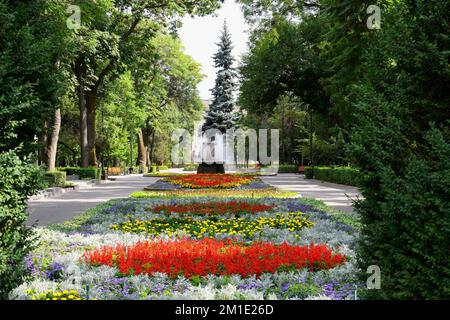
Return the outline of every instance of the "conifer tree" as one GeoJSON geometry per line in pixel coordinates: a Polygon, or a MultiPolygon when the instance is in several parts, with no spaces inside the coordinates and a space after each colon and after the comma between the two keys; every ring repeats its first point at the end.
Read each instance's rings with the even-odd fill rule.
{"type": "Polygon", "coordinates": [[[231,36],[225,23],[220,38],[220,42],[218,43],[219,49],[217,53],[213,56],[215,66],[218,70],[214,88],[212,90],[213,100],[205,117],[205,122],[202,128],[203,131],[213,128],[220,130],[223,134],[228,129],[235,125],[237,117],[233,112],[234,104],[233,92],[236,87],[235,81],[236,73],[233,64],[235,60],[232,54],[232,47],[231,36]]]}

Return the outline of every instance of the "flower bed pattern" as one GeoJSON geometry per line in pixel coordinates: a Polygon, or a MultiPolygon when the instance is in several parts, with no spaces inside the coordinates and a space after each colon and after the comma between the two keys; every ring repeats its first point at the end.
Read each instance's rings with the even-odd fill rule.
{"type": "Polygon", "coordinates": [[[181,275],[189,279],[194,276],[219,275],[231,275],[238,274],[245,278],[253,274],[258,277],[265,272],[271,273],[282,271],[307,268],[311,271],[332,268],[345,262],[345,256],[338,254],[333,254],[332,250],[325,245],[292,246],[285,243],[278,245],[263,242],[246,245],[230,241],[221,241],[213,239],[205,239],[201,241],[185,240],[167,242],[163,241],[153,242],[140,242],[131,246],[118,245],[114,247],[103,247],[87,253],[83,257],[84,261],[93,266],[105,265],[110,266],[116,266],[122,275],[137,275],[144,273],[151,275],[156,272],[162,272],[174,279],[181,275]]]}
{"type": "Polygon", "coordinates": [[[160,218],[148,220],[137,220],[133,219],[119,224],[112,225],[111,229],[116,231],[141,233],[142,232],[151,235],[158,235],[164,232],[170,236],[178,230],[184,231],[187,235],[197,238],[212,237],[219,233],[231,235],[241,235],[247,239],[251,239],[257,234],[262,232],[265,227],[280,229],[287,229],[292,232],[300,230],[305,227],[312,227],[314,223],[310,221],[300,212],[296,213],[278,214],[272,217],[259,217],[255,219],[235,218],[237,219],[209,219],[197,220],[191,217],[175,218],[160,218]]]}
{"type": "Polygon", "coordinates": [[[162,212],[168,215],[174,213],[204,215],[208,216],[213,215],[219,215],[229,213],[235,214],[237,217],[243,214],[273,211],[273,206],[265,204],[256,204],[243,201],[218,201],[216,202],[200,203],[160,205],[150,209],[152,211],[157,213],[162,212]]]}
{"type": "Polygon", "coordinates": [[[250,189],[244,190],[205,189],[189,190],[175,190],[153,191],[138,191],[131,194],[132,198],[198,198],[206,197],[225,198],[289,198],[298,197],[298,193],[278,190],[271,188],[273,189],[261,190],[254,190],[250,189]]]}
{"type": "Polygon", "coordinates": [[[189,174],[187,175],[169,177],[162,180],[162,181],[166,182],[182,187],[182,188],[193,189],[218,188],[223,189],[234,188],[238,187],[242,185],[248,184],[257,179],[251,176],[238,175],[234,174],[189,174]]]}
{"type": "MultiPolygon", "coordinates": [[[[331,214],[318,210],[315,203],[303,199],[287,198],[287,193],[277,190],[240,190],[206,189],[200,190],[182,190],[171,192],[159,192],[141,193],[135,198],[111,200],[66,223],[47,228],[35,230],[40,235],[41,243],[27,259],[27,267],[30,273],[25,282],[10,293],[10,299],[55,299],[65,291],[75,290],[74,299],[355,299],[355,288],[359,298],[363,292],[362,285],[358,281],[353,248],[357,234],[357,225],[352,214],[331,214]],[[142,265],[140,274],[131,255],[123,263],[123,267],[129,262],[133,267],[121,271],[116,259],[109,264],[93,265],[85,259],[89,253],[101,252],[102,248],[136,248],[137,243],[159,244],[162,253],[172,248],[175,257],[181,243],[196,245],[203,248],[211,248],[222,243],[234,243],[231,247],[238,252],[234,246],[248,250],[246,254],[252,253],[254,245],[261,253],[261,246],[267,246],[266,254],[273,249],[279,255],[282,246],[310,248],[312,243],[327,245],[330,263],[325,259],[306,259],[303,264],[277,264],[275,257],[268,254],[267,258],[248,266],[248,271],[235,269],[232,263],[225,269],[221,261],[235,261],[230,257],[221,257],[225,260],[215,260],[218,265],[208,264],[210,254],[205,253],[200,261],[186,251],[182,255],[186,261],[178,266],[178,272],[172,272],[165,264],[142,265]],[[123,226],[131,221],[139,221],[145,225],[154,221],[167,224],[153,233],[136,230],[111,229],[112,225],[123,226]],[[194,224],[203,225],[203,229],[189,230],[181,225],[173,225],[189,218],[194,224]],[[256,232],[249,232],[256,227],[238,229],[238,221],[247,224],[262,224],[256,232]],[[288,224],[297,219],[300,224],[292,226],[288,224]],[[222,232],[223,226],[231,226],[222,232]],[[221,206],[230,210],[220,210],[221,206]],[[341,257],[333,262],[334,257],[341,257]]],[[[180,259],[174,258],[170,265],[175,266],[180,259]]],[[[142,254],[149,256],[142,244],[142,254]]],[[[245,262],[234,265],[238,269],[245,262]]],[[[214,260],[220,258],[216,251],[214,260]]]]}

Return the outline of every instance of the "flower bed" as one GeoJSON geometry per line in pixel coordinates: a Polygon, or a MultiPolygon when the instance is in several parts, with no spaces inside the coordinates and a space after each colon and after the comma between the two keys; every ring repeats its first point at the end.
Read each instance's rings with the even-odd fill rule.
{"type": "Polygon", "coordinates": [[[161,212],[169,215],[173,213],[204,215],[219,215],[229,213],[235,214],[237,217],[243,214],[273,211],[273,205],[251,203],[243,201],[216,201],[216,202],[181,204],[165,204],[156,206],[150,210],[157,213],[161,212]]]}
{"type": "Polygon", "coordinates": [[[74,290],[73,290],[67,291],[69,290],[59,291],[53,292],[52,290],[48,290],[48,291],[44,293],[37,294],[36,295],[34,290],[30,290],[26,293],[32,295],[31,300],[83,300],[80,296],[80,294],[74,290]]]}
{"type": "Polygon", "coordinates": [[[185,240],[167,242],[163,241],[153,242],[139,242],[131,246],[118,245],[114,247],[108,246],[99,248],[85,254],[82,259],[87,263],[93,266],[107,265],[117,267],[121,275],[137,275],[143,273],[151,275],[157,272],[163,272],[173,279],[177,278],[180,274],[189,279],[195,276],[218,275],[231,275],[238,274],[245,278],[254,274],[258,277],[264,272],[273,273],[279,271],[307,268],[311,271],[332,268],[345,262],[345,256],[333,253],[326,245],[292,246],[285,243],[278,245],[268,243],[258,242],[247,245],[230,241],[221,241],[213,239],[205,239],[201,241],[185,240]]]}
{"type": "Polygon", "coordinates": [[[286,214],[277,214],[273,217],[259,217],[256,219],[247,219],[243,218],[231,219],[209,219],[197,220],[190,217],[176,218],[158,218],[145,221],[132,219],[128,221],[110,226],[112,230],[119,230],[126,233],[131,232],[139,233],[142,232],[151,235],[158,235],[165,232],[170,236],[178,230],[182,231],[186,234],[195,238],[212,237],[219,233],[231,235],[241,235],[247,239],[252,239],[258,233],[262,232],[264,227],[283,229],[287,229],[292,232],[300,230],[305,227],[313,227],[313,222],[309,221],[307,217],[303,217],[303,213],[290,213],[286,214]]]}
{"type": "Polygon", "coordinates": [[[77,295],[71,294],[76,299],[354,299],[356,288],[360,297],[362,291],[358,281],[353,248],[357,234],[353,214],[328,212],[317,209],[316,202],[292,198],[277,198],[267,192],[265,198],[245,198],[244,191],[213,189],[184,191],[190,195],[185,197],[163,196],[111,200],[66,223],[35,230],[41,239],[40,244],[27,258],[27,267],[30,273],[25,282],[10,293],[10,299],[58,299],[63,292],[73,290],[77,295]],[[143,231],[136,223],[145,226],[143,231]],[[156,230],[149,232],[150,226],[156,230]]]}
{"type": "Polygon", "coordinates": [[[130,196],[133,198],[174,198],[178,199],[183,198],[197,198],[204,197],[227,198],[289,198],[298,197],[298,193],[273,189],[268,189],[264,190],[254,190],[250,189],[244,190],[234,190],[212,189],[184,190],[175,190],[153,191],[141,191],[133,192],[130,196]]]}
{"type": "Polygon", "coordinates": [[[192,189],[217,188],[225,189],[230,188],[234,188],[238,187],[242,185],[248,184],[257,179],[251,176],[238,175],[234,174],[189,174],[187,175],[183,175],[165,178],[163,181],[179,186],[183,188],[192,189]]]}

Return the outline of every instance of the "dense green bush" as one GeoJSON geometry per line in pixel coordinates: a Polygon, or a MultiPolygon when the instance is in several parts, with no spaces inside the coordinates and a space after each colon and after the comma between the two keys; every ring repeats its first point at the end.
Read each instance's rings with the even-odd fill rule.
{"type": "Polygon", "coordinates": [[[360,179],[358,170],[350,167],[314,167],[314,173],[311,167],[305,167],[305,175],[307,179],[315,179],[323,181],[341,184],[355,186],[359,186],[359,179],[360,179]]]}
{"type": "Polygon", "coordinates": [[[158,166],[158,170],[168,170],[169,168],[169,167],[165,165],[160,165],[162,166],[158,166]]]}
{"type": "Polygon", "coordinates": [[[304,169],[305,178],[308,179],[313,179],[314,177],[313,171],[311,167],[305,166],[304,169]]]}
{"type": "Polygon", "coordinates": [[[60,171],[66,172],[67,175],[75,175],[79,177],[79,179],[95,179],[100,180],[101,178],[101,170],[100,168],[92,167],[85,168],[77,167],[62,167],[57,169],[60,171]]]}
{"type": "Polygon", "coordinates": [[[183,171],[196,171],[198,167],[198,164],[185,164],[183,168],[183,171]]]}
{"type": "Polygon", "coordinates": [[[291,165],[281,164],[278,169],[278,173],[298,173],[298,165],[291,165]]]}
{"type": "Polygon", "coordinates": [[[6,299],[9,291],[21,283],[25,268],[24,265],[24,256],[32,249],[34,241],[32,230],[24,225],[28,216],[26,212],[26,202],[27,198],[35,193],[45,185],[42,171],[38,168],[30,163],[26,160],[22,160],[17,157],[14,151],[10,151],[5,153],[0,154],[0,261],[0,299],[6,299]]]}
{"type": "Polygon", "coordinates": [[[360,215],[363,226],[357,253],[359,265],[362,271],[361,279],[367,279],[366,268],[371,265],[378,265],[381,271],[381,290],[369,290],[369,297],[380,299],[450,299],[450,108],[450,73],[448,44],[450,1],[421,1],[395,2],[395,7],[384,11],[382,32],[373,33],[373,37],[367,44],[362,70],[368,71],[360,84],[354,87],[354,96],[358,98],[355,113],[356,119],[351,138],[350,160],[360,171],[362,176],[360,188],[364,200],[357,202],[355,207],[360,215]]]}
{"type": "Polygon", "coordinates": [[[45,175],[45,179],[48,183],[50,187],[65,187],[66,183],[66,172],[62,171],[53,171],[49,172],[46,172],[45,175]]]}

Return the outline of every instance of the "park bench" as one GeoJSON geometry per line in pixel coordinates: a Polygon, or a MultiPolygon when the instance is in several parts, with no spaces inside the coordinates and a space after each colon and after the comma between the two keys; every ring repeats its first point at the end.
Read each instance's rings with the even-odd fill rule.
{"type": "Polygon", "coordinates": [[[121,175],[123,170],[121,167],[108,167],[108,172],[107,170],[108,175],[115,176],[121,175]]]}

